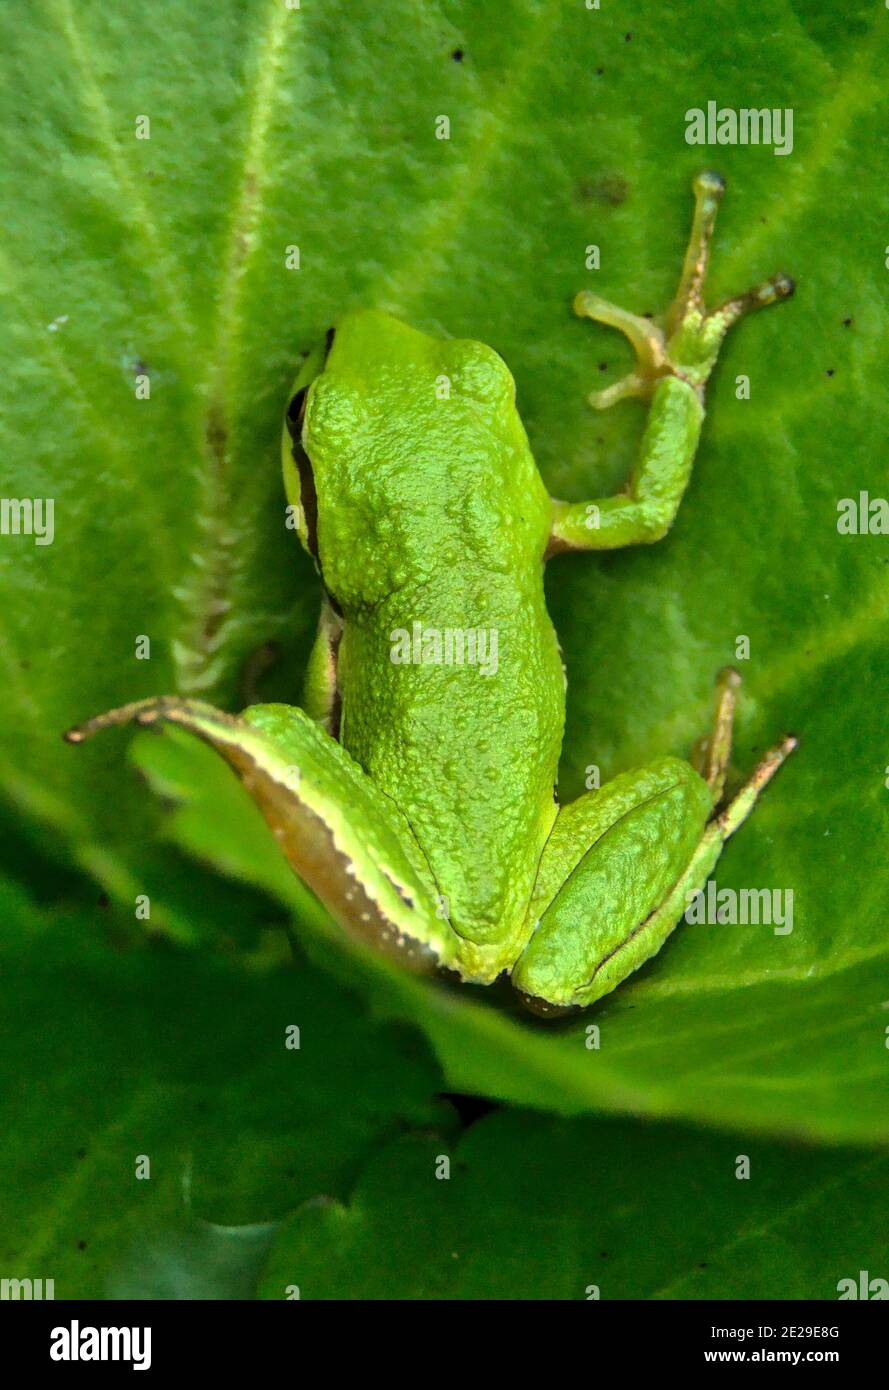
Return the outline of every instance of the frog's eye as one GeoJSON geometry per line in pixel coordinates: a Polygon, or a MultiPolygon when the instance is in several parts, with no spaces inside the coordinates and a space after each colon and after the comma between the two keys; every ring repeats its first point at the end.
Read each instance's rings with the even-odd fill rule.
{"type": "MultiPolygon", "coordinates": [[[[294,395],[289,402],[286,413],[286,423],[291,439],[296,440],[300,437],[305,414],[307,392],[312,381],[307,381],[294,395]]],[[[318,369],[319,374],[327,360],[333,345],[336,330],[332,327],[326,332],[323,361],[318,369]]]]}

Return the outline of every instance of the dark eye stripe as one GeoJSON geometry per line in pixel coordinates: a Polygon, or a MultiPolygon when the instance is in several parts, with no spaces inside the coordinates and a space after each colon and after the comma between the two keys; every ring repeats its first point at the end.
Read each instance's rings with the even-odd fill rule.
{"type": "Polygon", "coordinates": [[[286,425],[292,441],[291,453],[300,478],[300,499],[306,520],[307,542],[310,553],[318,562],[317,539],[317,495],[311,462],[302,444],[301,434],[305,411],[308,386],[304,386],[290,400],[286,413],[286,425]]]}
{"type": "Polygon", "coordinates": [[[320,568],[317,539],[317,521],[318,509],[317,494],[311,462],[297,431],[292,444],[292,455],[300,478],[300,499],[306,521],[307,547],[320,568]]]}
{"type": "MultiPolygon", "coordinates": [[[[305,415],[307,395],[310,382],[295,393],[288,405],[285,418],[288,431],[292,441],[291,453],[298,472],[300,483],[300,499],[305,518],[307,548],[314,559],[324,583],[318,550],[317,532],[318,502],[312,463],[302,443],[302,429],[305,415]]],[[[335,329],[331,327],[326,334],[325,362],[331,350],[335,335],[335,329]]],[[[339,614],[339,607],[332,595],[328,595],[335,610],[339,614]]]]}
{"type": "Polygon", "coordinates": [[[297,440],[301,431],[305,410],[306,399],[308,388],[306,385],[296,393],[289,403],[286,414],[287,427],[292,439],[297,440]]]}

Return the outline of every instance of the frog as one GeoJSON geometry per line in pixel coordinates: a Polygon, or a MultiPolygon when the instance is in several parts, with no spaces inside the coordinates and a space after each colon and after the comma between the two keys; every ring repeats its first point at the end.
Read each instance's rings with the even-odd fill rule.
{"type": "Polygon", "coordinates": [[[712,724],[685,760],[669,752],[560,804],[557,783],[565,721],[566,675],[544,594],[544,567],[554,556],[656,543],[668,533],[687,488],[704,418],[705,388],[728,330],[748,312],[789,298],[795,285],[783,272],[709,311],[703,293],[724,179],[708,170],[694,178],[694,218],[677,292],[663,323],[628,312],[584,288],[573,301],[576,314],[621,331],[634,349],[635,366],[622,380],[589,396],[595,410],[635,396],[649,405],[638,455],[622,492],[590,501],[554,500],[543,483],[517,408],[515,382],[501,355],[479,341],[430,335],[377,308],[353,309],[308,353],[288,395],[282,430],[282,465],[287,504],[321,581],[320,619],[308,662],[302,706],[259,702],[236,715],[178,695],[138,701],[89,719],[65,734],[75,744],[114,724],[177,725],[212,746],[230,766],[260,809],[290,866],[346,934],[399,960],[405,968],[484,986],[505,977],[531,1012],[549,1019],[590,1007],[658,953],[763,790],[798,742],[792,733],[778,739],[731,798],[725,795],[740,677],[731,667],[718,673],[712,724]]]}

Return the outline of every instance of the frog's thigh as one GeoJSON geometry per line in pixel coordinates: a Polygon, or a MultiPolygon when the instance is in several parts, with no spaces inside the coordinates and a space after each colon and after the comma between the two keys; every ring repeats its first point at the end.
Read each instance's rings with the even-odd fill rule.
{"type": "Polygon", "coordinates": [[[422,970],[442,965],[457,968],[459,939],[437,910],[436,886],[425,857],[404,814],[335,740],[303,710],[282,705],[253,705],[239,719],[199,701],[162,697],[136,702],[98,716],[66,732],[68,742],[80,743],[102,729],[134,722],[147,726],[175,725],[208,743],[232,768],[267,821],[292,869],[314,892],[344,930],[391,953],[408,966],[422,970]]]}
{"type": "Polygon", "coordinates": [[[706,783],[688,763],[670,756],[619,776],[598,791],[586,794],[561,810],[543,854],[530,909],[532,935],[511,976],[514,984],[539,1011],[585,1006],[609,991],[659,949],[684,909],[686,887],[692,877],[706,876],[719,854],[722,842],[715,822],[707,826],[713,807],[706,783]]]}
{"type": "Polygon", "coordinates": [[[342,926],[353,935],[372,942],[415,969],[428,969],[440,965],[456,967],[458,939],[438,913],[434,879],[408,822],[394,802],[368,777],[347,751],[301,710],[281,705],[257,705],[247,710],[239,723],[248,728],[256,743],[248,749],[249,737],[241,739],[241,750],[250,757],[241,775],[272,828],[289,862],[342,926]]]}

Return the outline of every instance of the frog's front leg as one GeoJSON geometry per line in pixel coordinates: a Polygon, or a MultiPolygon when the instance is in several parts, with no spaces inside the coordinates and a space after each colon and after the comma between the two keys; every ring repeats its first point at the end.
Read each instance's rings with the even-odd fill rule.
{"type": "Polygon", "coordinates": [[[134,722],[142,726],[177,725],[211,745],[235,771],[267,821],[291,867],[350,935],[377,945],[413,969],[430,970],[440,966],[458,970],[458,938],[438,909],[439,898],[428,864],[403,813],[334,739],[302,709],[281,705],[253,705],[239,718],[197,701],[162,697],[120,707],[67,731],[66,740],[79,744],[103,728],[134,722]]]}
{"type": "Polygon", "coordinates": [[[310,717],[318,722],[332,738],[339,741],[340,725],[340,705],[337,681],[337,656],[343,630],[343,623],[325,593],[321,601],[319,623],[308,661],[303,693],[303,707],[310,717]]]}
{"type": "Polygon", "coordinates": [[[704,308],[703,289],[717,208],[724,190],[724,181],[714,173],[703,173],[694,180],[696,204],[693,226],[678,292],[663,329],[584,290],[575,298],[575,312],[620,329],[629,338],[637,355],[637,369],[613,386],[590,396],[590,403],[601,410],[630,395],[648,398],[651,404],[638,459],[623,494],[591,502],[570,503],[554,500],[549,555],[568,550],[607,549],[659,540],[672,524],[688,482],[704,415],[704,389],[728,329],[745,313],[788,297],[795,289],[792,280],[782,273],[709,313],[704,308]]]}
{"type": "Polygon", "coordinates": [[[722,811],[718,811],[731,745],[731,722],[739,676],[727,670],[719,678],[717,711],[712,732],[696,749],[697,767],[671,756],[625,774],[561,809],[542,856],[529,913],[530,940],[512,972],[512,982],[535,1012],[550,1015],[591,1004],[612,989],[658,951],[686,909],[689,892],[704,886],[726,840],[749,814],[758,795],[797,743],[790,735],[765,756],[745,785],[722,811]]]}

